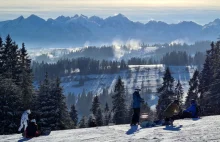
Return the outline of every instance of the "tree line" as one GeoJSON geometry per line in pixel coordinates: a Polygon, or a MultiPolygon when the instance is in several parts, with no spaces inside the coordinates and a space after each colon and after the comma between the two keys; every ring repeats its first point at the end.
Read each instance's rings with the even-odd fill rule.
{"type": "Polygon", "coordinates": [[[36,62],[33,62],[32,67],[34,75],[35,80],[42,80],[44,77],[45,72],[48,72],[49,78],[53,78],[57,76],[62,77],[71,75],[71,74],[79,72],[80,75],[97,74],[109,73],[114,74],[112,73],[117,73],[122,70],[128,69],[128,66],[124,60],[118,61],[113,61],[103,60],[101,61],[89,58],[81,57],[80,58],[72,59],[71,60],[67,59],[63,60],[59,60],[58,62],[52,64],[48,63],[43,63],[45,62],[40,63],[36,62]]]}

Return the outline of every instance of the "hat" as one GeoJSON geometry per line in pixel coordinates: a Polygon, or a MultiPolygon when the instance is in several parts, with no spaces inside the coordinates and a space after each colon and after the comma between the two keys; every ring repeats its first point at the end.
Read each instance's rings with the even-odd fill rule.
{"type": "Polygon", "coordinates": [[[137,86],[135,89],[135,91],[141,91],[141,89],[137,86]]]}
{"type": "Polygon", "coordinates": [[[33,119],[30,121],[36,123],[36,121],[37,120],[33,119]]]}
{"type": "Polygon", "coordinates": [[[196,102],[193,98],[191,101],[191,104],[195,104],[196,102]]]}
{"type": "Polygon", "coordinates": [[[29,108],[26,112],[29,114],[31,114],[31,112],[29,108]]]}

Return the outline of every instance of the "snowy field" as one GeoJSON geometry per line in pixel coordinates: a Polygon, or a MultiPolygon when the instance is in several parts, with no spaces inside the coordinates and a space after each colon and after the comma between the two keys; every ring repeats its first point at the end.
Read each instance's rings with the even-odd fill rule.
{"type": "Polygon", "coordinates": [[[27,139],[22,138],[21,134],[9,135],[0,135],[0,141],[5,142],[20,142],[24,141],[33,142],[82,142],[80,141],[87,142],[220,142],[220,116],[210,116],[208,117],[204,117],[198,120],[187,119],[183,120],[178,120],[174,122],[175,127],[167,127],[163,126],[159,127],[147,128],[143,129],[139,127],[134,127],[131,129],[130,125],[125,125],[109,126],[93,128],[79,129],[68,130],[62,131],[54,131],[48,136],[42,136],[37,138],[27,139]]]}

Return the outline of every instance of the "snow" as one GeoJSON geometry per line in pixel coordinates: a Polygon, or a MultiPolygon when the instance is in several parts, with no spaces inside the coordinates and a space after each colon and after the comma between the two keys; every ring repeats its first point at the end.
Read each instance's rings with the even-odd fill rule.
{"type": "Polygon", "coordinates": [[[190,119],[178,120],[174,122],[174,127],[168,127],[164,126],[149,128],[132,127],[132,128],[128,125],[122,125],[108,126],[93,128],[77,129],[58,131],[52,131],[49,136],[43,136],[35,138],[30,139],[26,139],[22,138],[21,134],[7,135],[0,135],[0,140],[6,142],[13,142],[17,141],[20,142],[24,141],[33,142],[77,142],[81,141],[86,142],[106,142],[104,141],[113,142],[129,142],[127,141],[134,142],[132,141],[139,142],[193,142],[220,142],[220,136],[219,134],[220,130],[220,116],[211,116],[207,117],[203,117],[200,119],[193,119],[195,120],[190,119]]]}

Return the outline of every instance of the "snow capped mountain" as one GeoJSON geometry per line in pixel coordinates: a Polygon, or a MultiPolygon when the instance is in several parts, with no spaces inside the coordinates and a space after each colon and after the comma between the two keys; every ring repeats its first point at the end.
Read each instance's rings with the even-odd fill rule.
{"type": "Polygon", "coordinates": [[[60,16],[55,19],[51,19],[45,20],[35,15],[30,15],[29,17],[25,18],[21,16],[13,20],[11,20],[0,22],[0,35],[4,38],[7,34],[11,35],[13,39],[19,42],[24,42],[29,45],[42,46],[49,46],[47,45],[56,46],[81,46],[88,42],[93,45],[97,43],[111,43],[116,39],[124,40],[125,41],[131,39],[137,39],[143,42],[148,42],[152,43],[161,42],[169,42],[173,41],[177,39],[188,39],[192,42],[205,39],[208,40],[215,40],[220,32],[220,19],[216,19],[216,20],[206,25],[202,26],[191,21],[184,21],[177,24],[168,24],[164,22],[160,21],[150,21],[145,24],[138,22],[134,22],[130,20],[125,16],[121,14],[109,17],[104,19],[96,16],[88,17],[84,15],[76,15],[72,17],[67,16],[60,16]]]}
{"type": "Polygon", "coordinates": [[[106,141],[123,142],[129,142],[127,141],[134,142],[193,142],[219,142],[220,140],[219,132],[220,128],[220,116],[210,116],[206,117],[202,117],[201,119],[188,119],[178,120],[174,121],[174,127],[168,127],[163,126],[148,128],[140,128],[140,126],[136,127],[135,126],[131,127],[128,125],[102,126],[104,127],[91,128],[77,129],[58,131],[52,131],[49,136],[43,136],[37,137],[30,139],[22,138],[21,134],[7,135],[1,135],[0,138],[2,141],[13,142],[17,141],[40,142],[70,142],[68,141],[77,142],[81,141],[88,142],[102,142],[106,141]]]}

